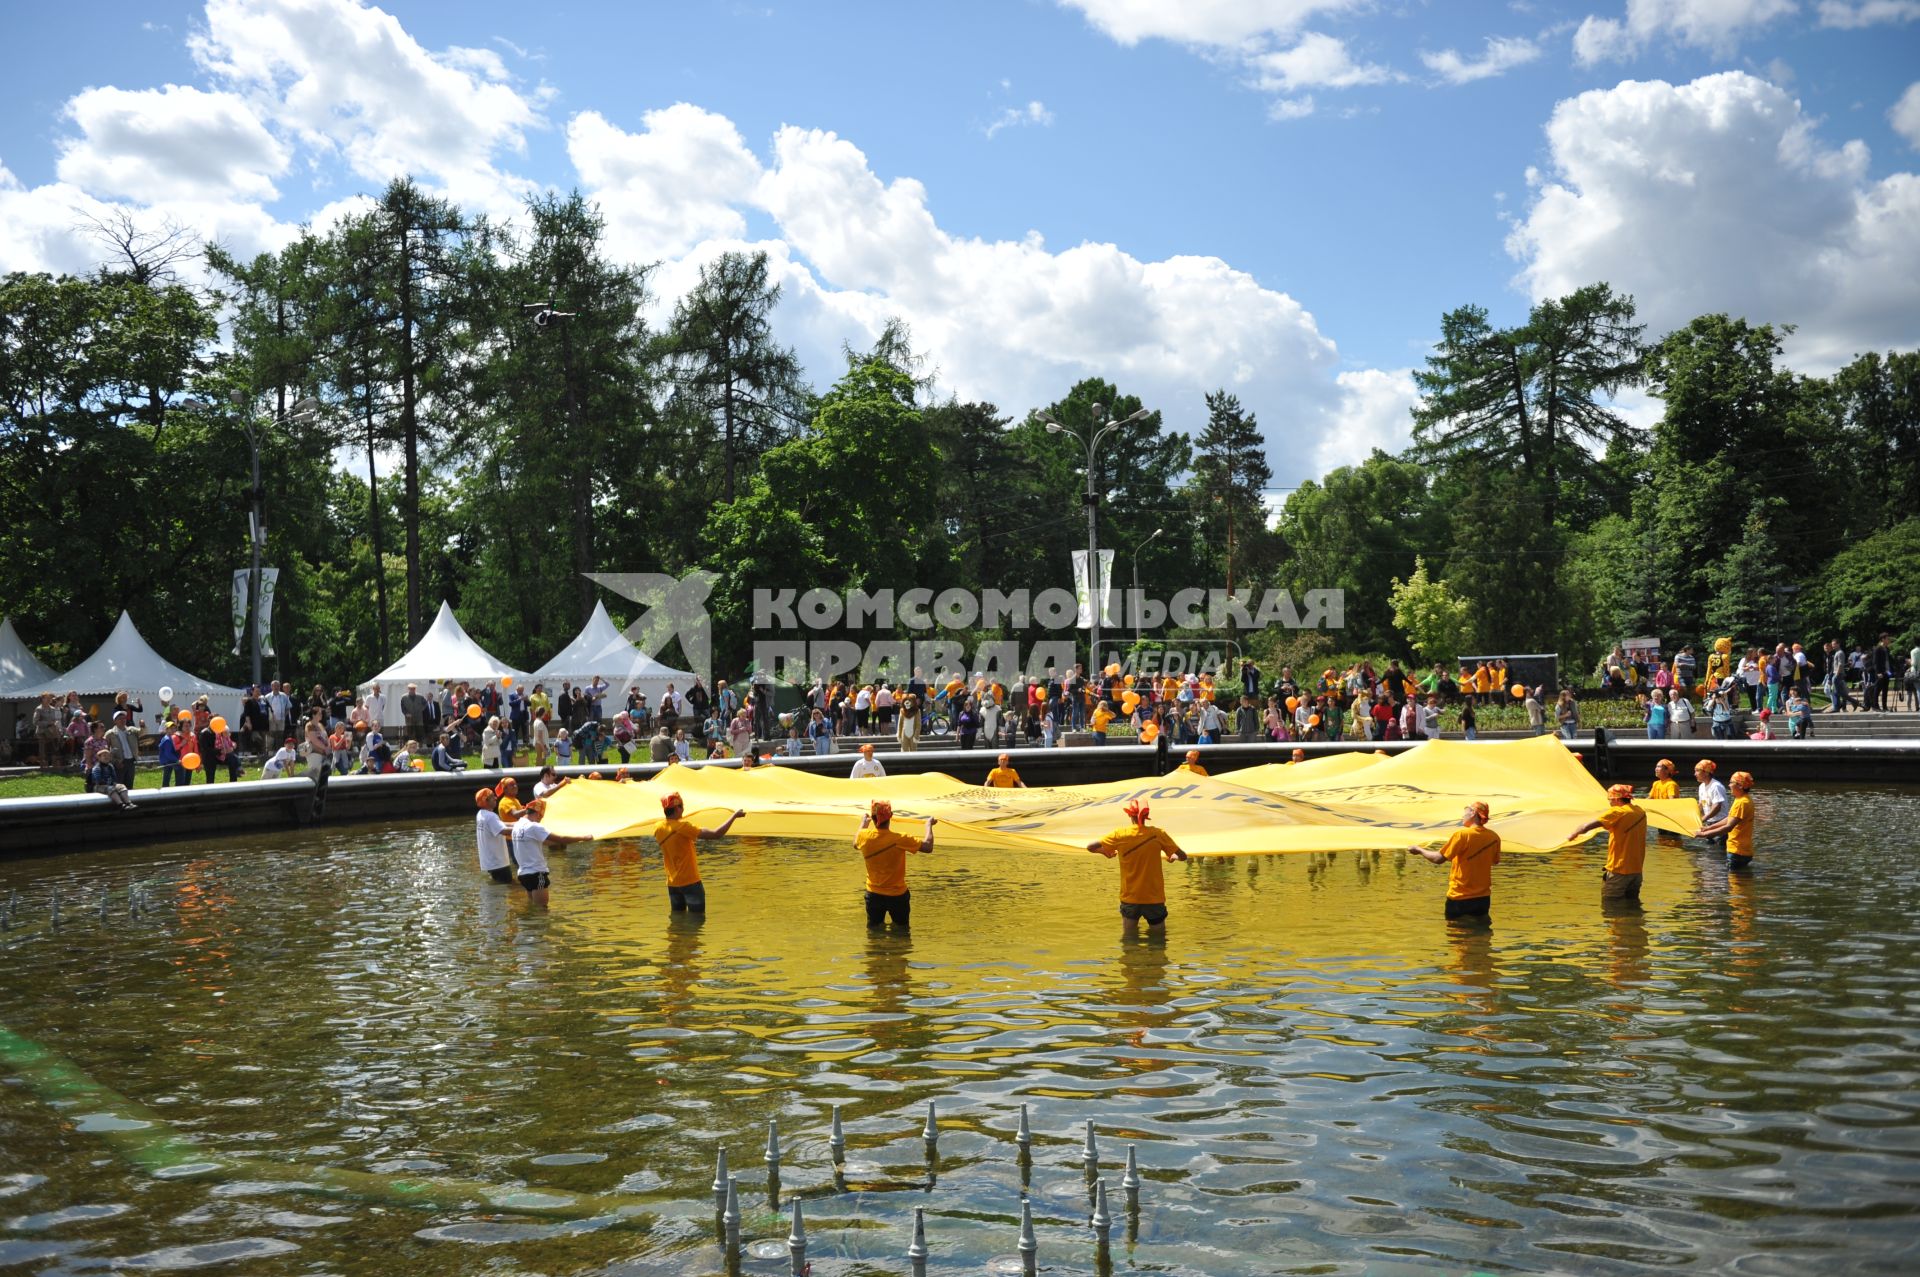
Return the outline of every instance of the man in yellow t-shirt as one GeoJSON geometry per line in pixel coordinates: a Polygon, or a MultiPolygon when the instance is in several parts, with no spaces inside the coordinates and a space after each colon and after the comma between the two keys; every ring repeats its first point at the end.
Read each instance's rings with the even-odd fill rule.
{"type": "Polygon", "coordinates": [[[1701,829],[1700,837],[1709,837],[1723,832],[1726,836],[1727,867],[1732,873],[1750,869],[1754,851],[1755,809],[1750,796],[1755,780],[1749,772],[1739,770],[1730,778],[1729,785],[1733,796],[1726,817],[1701,829]]]}
{"type": "Polygon", "coordinates": [[[1147,823],[1150,808],[1136,799],[1129,801],[1123,810],[1131,823],[1085,846],[1089,852],[1118,860],[1121,874],[1120,912],[1130,932],[1143,917],[1150,931],[1162,930],[1167,916],[1162,861],[1186,861],[1189,856],[1163,831],[1147,823]]]}
{"type": "Polygon", "coordinates": [[[1677,783],[1674,779],[1674,765],[1671,760],[1661,759],[1656,764],[1656,778],[1650,786],[1648,797],[1652,799],[1672,799],[1678,796],[1677,783]]]}
{"type": "Polygon", "coordinates": [[[881,929],[884,921],[891,921],[896,929],[909,927],[910,897],[906,879],[905,858],[910,851],[930,855],[934,848],[933,829],[936,819],[926,818],[924,836],[918,840],[891,830],[892,806],[887,800],[872,802],[868,815],[863,816],[854,844],[864,858],[866,878],[865,906],[869,930],[881,929]]]}
{"type": "Polygon", "coordinates": [[[1444,915],[1449,919],[1490,919],[1491,869],[1500,862],[1501,839],[1486,825],[1491,811],[1485,801],[1475,801],[1465,808],[1460,825],[1439,849],[1411,845],[1407,849],[1409,854],[1418,855],[1433,864],[1449,866],[1449,882],[1444,915]]]}
{"type": "Polygon", "coordinates": [[[511,776],[502,778],[496,787],[496,792],[498,796],[497,813],[503,822],[510,823],[518,818],[523,806],[518,797],[517,780],[511,776]]]}
{"type": "Polygon", "coordinates": [[[674,792],[662,797],[663,818],[651,832],[661,851],[672,912],[705,913],[704,886],[700,878],[695,844],[698,839],[723,837],[735,822],[746,814],[738,809],[716,828],[703,829],[684,819],[682,796],[674,792]]]}
{"type": "Polygon", "coordinates": [[[989,772],[984,783],[986,787],[1003,788],[1026,788],[1017,771],[1012,767],[1010,754],[1002,753],[998,755],[997,766],[989,772]]]}
{"type": "Polygon", "coordinates": [[[1648,825],[1646,811],[1633,803],[1632,786],[1616,783],[1607,790],[1610,807],[1601,816],[1577,828],[1568,838],[1569,843],[1577,842],[1596,830],[1604,829],[1608,837],[1606,862],[1603,871],[1602,900],[1638,900],[1642,884],[1648,825]]]}
{"type": "Polygon", "coordinates": [[[1174,770],[1184,772],[1204,777],[1210,774],[1200,762],[1201,756],[1199,750],[1190,750],[1186,753],[1184,762],[1174,770]]]}

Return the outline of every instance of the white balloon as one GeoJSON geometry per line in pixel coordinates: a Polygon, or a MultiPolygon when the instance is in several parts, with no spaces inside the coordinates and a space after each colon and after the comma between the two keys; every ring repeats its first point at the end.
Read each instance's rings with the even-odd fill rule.
{"type": "Polygon", "coordinates": [[[173,698],[173,688],[164,686],[158,689],[158,694],[163,703],[170,703],[173,698]]]}

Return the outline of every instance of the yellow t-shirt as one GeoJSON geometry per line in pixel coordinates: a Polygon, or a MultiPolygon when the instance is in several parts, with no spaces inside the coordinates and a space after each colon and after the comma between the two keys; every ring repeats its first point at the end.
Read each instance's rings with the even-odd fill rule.
{"type": "Polygon", "coordinates": [[[996,767],[988,773],[985,783],[986,787],[1007,788],[1019,787],[1020,780],[1017,770],[1010,767],[1004,768],[996,767]]]}
{"type": "Polygon", "coordinates": [[[1162,830],[1152,826],[1136,827],[1129,825],[1113,831],[1102,839],[1102,845],[1113,850],[1121,872],[1121,904],[1165,904],[1165,896],[1162,863],[1162,851],[1179,851],[1178,847],[1162,830]]]}
{"type": "Polygon", "coordinates": [[[907,893],[905,862],[908,851],[918,847],[919,840],[889,829],[871,827],[859,831],[855,843],[865,859],[867,891],[879,895],[897,896],[907,893]]]}
{"type": "Polygon", "coordinates": [[[1741,795],[1733,798],[1729,811],[1730,826],[1727,831],[1727,852],[1731,855],[1752,856],[1754,851],[1753,839],[1755,810],[1749,795],[1741,795]]]}
{"type": "Polygon", "coordinates": [[[496,808],[498,816],[504,821],[509,820],[513,814],[521,809],[523,804],[513,797],[500,797],[496,808]]]}
{"type": "Polygon", "coordinates": [[[1187,772],[1196,775],[1205,777],[1211,775],[1202,764],[1183,762],[1175,770],[1187,772]]]}
{"type": "Polygon", "coordinates": [[[1648,796],[1651,799],[1672,799],[1678,796],[1677,781],[1670,780],[1657,780],[1651,783],[1648,796]]]}
{"type": "Polygon", "coordinates": [[[682,818],[673,818],[660,820],[652,833],[660,848],[669,886],[677,888],[690,886],[700,882],[695,846],[699,830],[693,823],[682,818]]]}
{"type": "Polygon", "coordinates": [[[1606,872],[1622,875],[1642,873],[1646,851],[1647,818],[1644,810],[1629,802],[1621,806],[1608,808],[1598,819],[1608,835],[1607,856],[1605,866],[1606,872]]]}
{"type": "Polygon", "coordinates": [[[1448,899],[1471,899],[1491,895],[1491,868],[1499,863],[1501,841],[1497,833],[1485,827],[1463,827],[1452,833],[1440,853],[1449,864],[1448,899]]]}

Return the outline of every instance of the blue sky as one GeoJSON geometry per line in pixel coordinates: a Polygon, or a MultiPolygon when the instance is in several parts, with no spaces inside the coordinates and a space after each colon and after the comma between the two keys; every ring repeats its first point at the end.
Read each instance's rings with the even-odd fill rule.
{"type": "Polygon", "coordinates": [[[1331,0],[1021,0],[960,4],[355,4],[348,0],[9,6],[0,26],[17,57],[0,121],[0,269],[83,269],[94,249],[71,223],[114,206],[190,225],[242,248],[270,247],[401,169],[501,217],[531,188],[581,186],[603,202],[622,251],[655,261],[664,305],[722,247],[768,247],[788,288],[781,331],[824,376],[842,339],[858,343],[892,313],[908,319],[950,388],[1022,412],[1088,374],[1107,375],[1191,427],[1205,390],[1227,384],[1267,425],[1281,479],[1296,478],[1403,438],[1409,379],[1444,310],[1473,301],[1512,321],[1534,300],[1602,277],[1638,297],[1655,331],[1713,309],[1799,325],[1792,358],[1821,372],[1862,349],[1920,343],[1920,88],[1920,0],[1580,0],[1505,4],[1331,0]]]}

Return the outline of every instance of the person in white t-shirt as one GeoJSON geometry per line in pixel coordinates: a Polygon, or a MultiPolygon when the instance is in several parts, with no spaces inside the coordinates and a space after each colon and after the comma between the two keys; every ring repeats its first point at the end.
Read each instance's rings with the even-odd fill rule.
{"type": "Polygon", "coordinates": [[[549,797],[567,784],[571,778],[560,778],[556,766],[546,765],[541,771],[533,789],[534,800],[540,800],[549,797]]]}
{"type": "Polygon", "coordinates": [[[874,755],[874,747],[870,744],[860,746],[860,756],[854,763],[849,775],[852,779],[869,778],[882,778],[886,776],[885,768],[874,755]]]}
{"type": "Polygon", "coordinates": [[[385,721],[386,703],[384,696],[376,687],[365,699],[364,704],[369,722],[375,730],[380,729],[385,721]]]}
{"type": "Polygon", "coordinates": [[[496,883],[512,885],[514,878],[509,852],[507,827],[497,813],[498,796],[492,787],[476,790],[476,831],[479,866],[496,883]]]}
{"type": "Polygon", "coordinates": [[[526,806],[524,816],[513,824],[511,832],[511,850],[518,869],[517,881],[527,891],[531,904],[544,908],[549,902],[550,874],[546,853],[548,846],[563,846],[581,840],[552,834],[540,823],[546,811],[546,800],[536,798],[526,806]]]}
{"type": "Polygon", "coordinates": [[[289,769],[297,765],[296,742],[294,738],[288,737],[280,748],[266,763],[263,768],[262,779],[276,779],[285,776],[289,769]]]}

